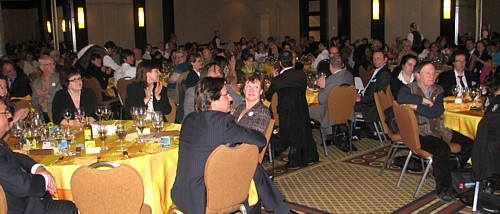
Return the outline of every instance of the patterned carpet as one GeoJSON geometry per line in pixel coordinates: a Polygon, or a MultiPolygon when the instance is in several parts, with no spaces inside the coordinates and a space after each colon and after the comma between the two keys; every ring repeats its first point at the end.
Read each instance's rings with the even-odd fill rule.
{"type": "MultiPolygon", "coordinates": [[[[275,182],[278,187],[286,197],[288,201],[327,212],[332,213],[391,213],[408,204],[414,201],[412,197],[420,179],[420,175],[414,175],[406,174],[399,189],[395,187],[399,174],[399,170],[386,170],[382,176],[378,175],[380,167],[366,165],[354,164],[349,160],[355,157],[379,150],[384,150],[379,141],[364,139],[354,142],[354,144],[360,151],[354,152],[352,156],[339,150],[334,146],[328,146],[329,154],[328,158],[324,156],[323,147],[319,146],[320,139],[319,130],[313,130],[313,134],[315,139],[318,144],[318,151],[320,154],[320,162],[313,165],[285,173],[276,177],[275,182]]],[[[428,179],[424,184],[420,193],[420,196],[426,195],[434,189],[434,180],[428,179]]],[[[436,209],[427,209],[425,213],[437,213],[436,209]]],[[[468,213],[467,208],[460,212],[468,213]]],[[[425,205],[432,204],[431,202],[423,204],[425,205]]],[[[435,195],[430,194],[432,198],[435,195]]],[[[388,145],[389,141],[384,144],[388,145]]]]}

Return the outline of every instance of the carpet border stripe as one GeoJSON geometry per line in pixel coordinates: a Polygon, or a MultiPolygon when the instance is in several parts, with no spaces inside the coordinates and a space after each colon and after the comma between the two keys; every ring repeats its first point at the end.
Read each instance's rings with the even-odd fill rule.
{"type": "Polygon", "coordinates": [[[319,210],[314,208],[308,207],[294,202],[286,201],[285,204],[290,204],[288,205],[295,206],[301,208],[305,210],[307,210],[306,214],[307,213],[314,214],[318,213],[323,214],[329,214],[328,212],[319,210]]]}
{"type": "Polygon", "coordinates": [[[392,212],[393,213],[409,213],[421,207],[423,206],[421,205],[427,204],[435,199],[434,193],[435,195],[435,190],[419,198],[400,208],[392,212]]]}

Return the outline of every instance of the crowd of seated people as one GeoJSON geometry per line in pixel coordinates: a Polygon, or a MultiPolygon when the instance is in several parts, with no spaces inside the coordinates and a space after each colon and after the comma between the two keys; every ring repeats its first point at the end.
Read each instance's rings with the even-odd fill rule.
{"type": "MultiPolygon", "coordinates": [[[[465,35],[461,36],[458,44],[453,44],[441,35],[434,40],[421,34],[416,23],[412,23],[407,39],[397,38],[393,45],[379,39],[353,39],[341,35],[333,37],[328,41],[318,41],[312,36],[296,39],[285,36],[282,41],[276,37],[270,37],[263,41],[257,37],[241,38],[236,42],[225,39],[217,30],[213,40],[204,45],[189,41],[182,46],[177,44],[177,36],[173,33],[168,41],[159,41],[155,47],[149,43],[144,47],[120,47],[110,40],[103,45],[89,45],[76,53],[66,50],[55,50],[46,43],[28,43],[8,48],[8,52],[17,54],[16,61],[3,56],[1,70],[0,89],[4,78],[9,97],[30,97],[31,106],[42,113],[46,122],[52,121],[57,124],[64,124],[61,111],[67,108],[75,109],[84,108],[91,121],[96,118],[93,110],[98,104],[93,90],[85,87],[80,78],[88,76],[96,78],[103,90],[113,90],[121,77],[135,81],[126,88],[128,96],[124,103],[126,113],[133,106],[144,106],[152,111],[161,110],[165,116],[176,106],[170,106],[169,100],[181,96],[185,97],[177,103],[184,113],[177,121],[181,121],[195,111],[196,88],[204,77],[220,77],[225,79],[225,88],[232,98],[233,115],[237,124],[262,132],[271,116],[261,101],[264,93],[269,100],[274,93],[280,94],[279,102],[294,102],[294,115],[280,114],[280,134],[287,133],[301,138],[292,139],[282,138],[284,149],[289,148],[288,168],[301,167],[318,161],[318,155],[311,134],[309,120],[314,115],[326,116],[326,111],[319,112],[308,109],[304,97],[298,95],[306,90],[307,78],[302,71],[304,65],[295,59],[307,59],[314,67],[322,61],[330,60],[328,75],[319,81],[321,98],[320,105],[325,105],[324,97],[331,86],[336,85],[332,80],[341,74],[347,78],[343,83],[353,84],[353,78],[360,77],[364,81],[356,109],[362,113],[367,124],[368,137],[375,138],[378,134],[372,124],[378,120],[372,93],[391,87],[397,100],[401,90],[418,80],[414,66],[421,60],[431,61],[435,69],[442,71],[436,82],[442,89],[443,96],[453,95],[452,88],[461,85],[465,87],[479,86],[488,80],[486,76],[494,71],[500,62],[499,34],[492,33],[477,42],[465,35]],[[263,64],[270,56],[278,60],[273,76],[263,72],[263,64]],[[186,90],[179,95],[175,84],[184,84],[186,90]],[[168,71],[170,76],[160,79],[162,71],[168,71]],[[294,130],[294,125],[306,122],[299,130],[294,130]],[[270,91],[263,84],[271,78],[270,91]],[[256,122],[247,119],[264,118],[256,122]],[[292,122],[286,125],[287,119],[292,122]]],[[[329,146],[333,137],[330,128],[332,124],[324,122],[321,129],[326,129],[327,137],[326,142],[329,146]]],[[[446,198],[448,193],[441,193],[440,198],[446,198]]],[[[345,150],[345,145],[338,144],[339,149],[345,150]]],[[[278,111],[287,111],[283,104],[278,111]]],[[[77,123],[70,118],[69,123],[77,123]]],[[[470,142],[463,137],[462,142],[470,142]]]]}

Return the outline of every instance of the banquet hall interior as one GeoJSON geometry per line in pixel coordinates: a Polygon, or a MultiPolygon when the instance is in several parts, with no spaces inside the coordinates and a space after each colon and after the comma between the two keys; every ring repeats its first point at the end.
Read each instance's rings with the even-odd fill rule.
{"type": "MultiPolygon", "coordinates": [[[[336,46],[349,70],[356,68],[353,56],[357,46],[364,44],[371,51],[383,47],[389,56],[388,64],[392,71],[401,61],[400,54],[409,40],[417,39],[411,32],[416,30],[423,41],[416,55],[418,61],[432,60],[437,73],[452,69],[447,63],[451,56],[450,50],[470,50],[467,44],[470,39],[476,46],[481,40],[490,56],[492,70],[499,66],[500,56],[500,20],[498,16],[500,1],[496,0],[213,0],[209,1],[183,0],[0,0],[0,55],[2,59],[12,61],[14,67],[30,79],[31,93],[15,97],[15,91],[9,91],[13,102],[26,101],[32,112],[41,110],[29,103],[36,91],[33,80],[44,73],[39,57],[58,51],[58,60],[53,61],[61,66],[79,64],[78,59],[70,59],[71,53],[81,58],[90,44],[103,47],[111,40],[121,52],[110,54],[117,65],[122,67],[123,53],[132,50],[136,68],[141,60],[159,60],[164,86],[174,83],[164,73],[174,73],[175,65],[174,54],[198,54],[203,59],[206,50],[215,56],[219,51],[234,58],[237,69],[246,65],[241,58],[245,49],[254,50],[256,69],[266,76],[265,83],[272,85],[273,71],[265,71],[265,65],[279,67],[277,51],[285,49],[288,44],[308,76],[318,74],[320,68],[313,65],[320,52],[317,47],[324,43],[329,47],[336,46]],[[433,43],[439,48],[436,59],[419,55],[425,48],[431,55],[433,43]],[[261,40],[265,49],[265,58],[257,59],[261,40]],[[424,40],[428,42],[428,47],[424,47],[424,40]]],[[[435,196],[435,181],[431,171],[415,198],[415,191],[422,178],[422,169],[407,170],[400,185],[396,186],[408,153],[408,148],[399,149],[394,156],[404,163],[397,167],[395,160],[384,170],[386,158],[394,143],[386,134],[383,126],[372,136],[364,122],[356,122],[352,144],[357,151],[344,151],[335,146],[327,146],[318,121],[311,120],[312,134],[320,160],[309,165],[293,168],[286,167],[288,151],[268,151],[262,164],[286,199],[286,205],[295,213],[473,213],[472,208],[459,201],[445,204],[435,196]]],[[[142,129],[135,144],[130,133],[122,139],[110,134],[106,139],[109,149],[92,154],[85,143],[76,150],[77,155],[72,157],[35,151],[30,153],[36,161],[44,163],[57,180],[58,191],[54,198],[71,200],[71,177],[78,168],[102,160],[129,164],[141,175],[144,185],[144,204],[148,204],[154,213],[169,213],[174,206],[170,194],[177,165],[177,151],[147,145],[139,138],[163,140],[162,132],[170,136],[167,141],[179,144],[179,133],[183,116],[179,117],[179,108],[183,107],[177,93],[170,103],[177,111],[164,127],[158,129],[158,135],[154,128],[148,128],[146,135],[142,129]],[[115,151],[123,140],[128,147],[128,151],[115,151]],[[87,156],[80,154],[79,150],[87,149],[87,156]],[[109,155],[107,160],[103,154],[109,155]]],[[[444,125],[474,140],[478,124],[484,114],[475,112],[463,115],[463,109],[451,110],[460,106],[455,103],[445,104],[444,125]]],[[[115,113],[108,120],[99,118],[99,124],[122,119],[128,115],[118,84],[117,79],[99,90],[100,96],[110,95],[109,102],[98,100],[98,106],[110,106],[115,113]]],[[[307,105],[312,106],[320,104],[317,88],[306,92],[307,105]]],[[[366,80],[357,71],[352,74],[361,79],[361,89],[375,81],[371,75],[366,80]]],[[[270,148],[279,138],[279,125],[273,128],[270,148]]],[[[6,142],[14,148],[18,141],[13,128],[12,135],[6,142]]],[[[316,87],[314,82],[308,82],[308,89],[316,87]]],[[[233,83],[239,94],[241,85],[233,83]]],[[[98,133],[95,146],[101,145],[98,133]]],[[[88,82],[82,73],[84,88],[88,82]]],[[[271,108],[266,99],[263,104],[271,108]]],[[[372,63],[369,55],[368,64],[372,63]]]]}

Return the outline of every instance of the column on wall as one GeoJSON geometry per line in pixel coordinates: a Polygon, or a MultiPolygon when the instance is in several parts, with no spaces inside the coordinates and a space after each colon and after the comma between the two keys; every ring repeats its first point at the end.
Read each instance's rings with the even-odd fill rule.
{"type": "Polygon", "coordinates": [[[372,0],[371,7],[372,12],[371,21],[371,38],[374,39],[378,39],[382,41],[385,41],[385,32],[384,34],[385,28],[385,23],[384,25],[385,19],[385,0],[372,0]]]}
{"type": "Polygon", "coordinates": [[[141,49],[145,47],[147,43],[147,36],[145,15],[146,11],[145,4],[145,0],[133,0],[133,7],[134,21],[135,43],[135,47],[141,48],[141,49]]]}

